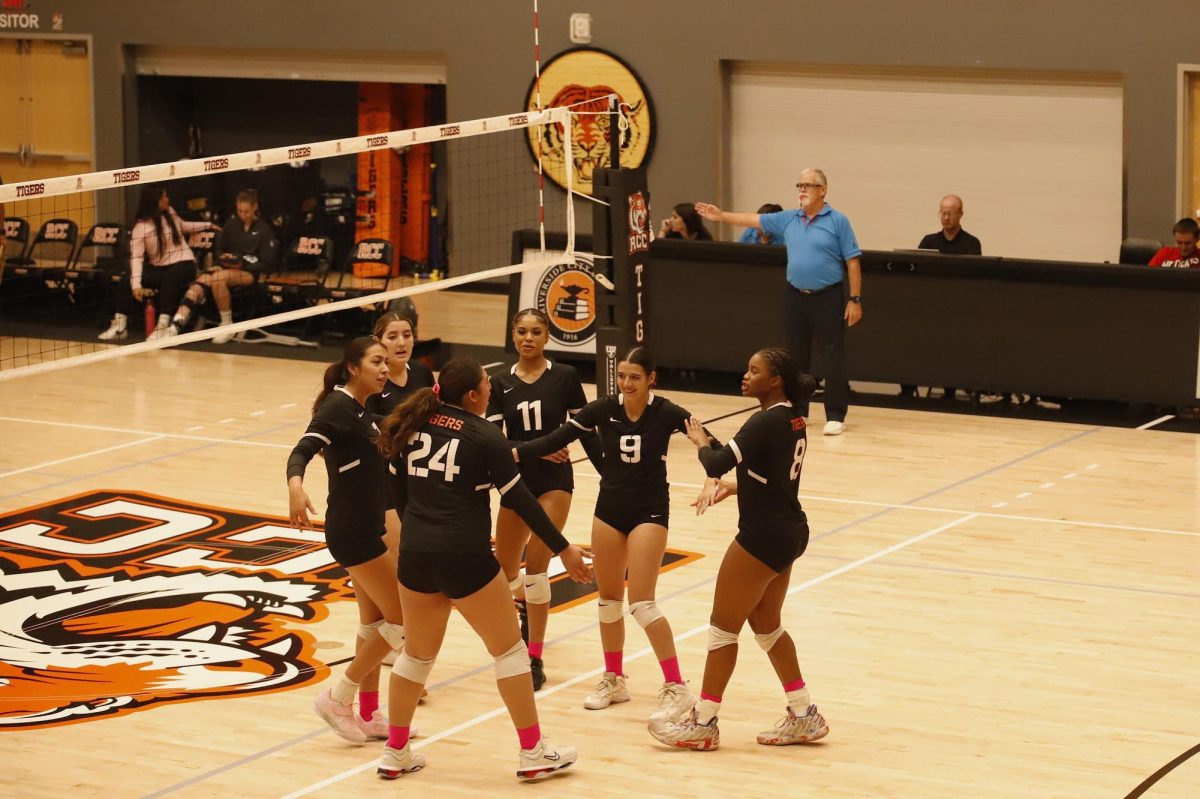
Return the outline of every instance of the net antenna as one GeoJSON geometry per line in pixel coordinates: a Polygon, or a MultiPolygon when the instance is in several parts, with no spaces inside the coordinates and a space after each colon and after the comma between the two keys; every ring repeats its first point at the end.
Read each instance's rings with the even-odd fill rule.
{"type": "MultiPolygon", "coordinates": [[[[512,231],[530,226],[538,215],[544,228],[545,209],[540,196],[535,199],[527,178],[529,157],[524,140],[530,129],[557,124],[562,132],[567,160],[566,178],[569,189],[574,184],[569,109],[556,107],[485,118],[376,133],[326,141],[0,185],[0,199],[10,217],[28,217],[26,255],[39,245],[34,262],[19,268],[27,273],[24,282],[9,284],[14,271],[10,265],[0,285],[0,381],[60,368],[215,338],[215,328],[133,343],[97,342],[96,335],[102,327],[80,334],[109,303],[108,299],[85,305],[79,293],[70,293],[70,306],[20,314],[41,298],[53,296],[55,303],[68,293],[63,287],[80,274],[100,271],[80,256],[91,241],[83,232],[97,214],[97,199],[104,208],[118,208],[121,189],[186,179],[220,177],[227,181],[241,173],[277,165],[295,166],[324,159],[354,161],[361,154],[380,153],[427,143],[449,147],[458,182],[450,189],[462,223],[451,234],[452,257],[457,258],[454,284],[504,277],[558,262],[571,263],[574,256],[575,217],[569,199],[564,204],[565,250],[548,253],[543,232],[540,260],[514,265],[510,259],[512,231]],[[58,233],[74,216],[69,244],[74,254],[43,259],[39,228],[58,233]],[[465,180],[478,169],[486,182],[476,185],[465,180]],[[528,204],[517,208],[512,201],[518,191],[528,204]],[[29,286],[29,294],[13,295],[13,287],[29,286]],[[59,317],[75,313],[69,325],[61,324],[59,317]],[[486,231],[480,233],[476,220],[487,220],[486,231]],[[484,216],[462,215],[466,207],[484,216]],[[500,163],[512,173],[497,173],[500,163]]],[[[240,333],[342,310],[371,308],[451,283],[445,280],[432,287],[413,286],[356,291],[353,274],[347,292],[342,280],[349,275],[345,248],[331,256],[341,269],[336,286],[322,282],[309,306],[277,313],[270,312],[220,327],[223,333],[240,333]]],[[[64,234],[62,242],[47,241],[62,248],[69,242],[64,234]]],[[[281,237],[281,253],[291,246],[281,237]]],[[[123,273],[129,274],[127,249],[123,273]]],[[[145,319],[148,335],[154,319],[145,319]]],[[[321,256],[301,250],[299,255],[321,256]]],[[[130,327],[138,323],[130,314],[130,327]]]]}

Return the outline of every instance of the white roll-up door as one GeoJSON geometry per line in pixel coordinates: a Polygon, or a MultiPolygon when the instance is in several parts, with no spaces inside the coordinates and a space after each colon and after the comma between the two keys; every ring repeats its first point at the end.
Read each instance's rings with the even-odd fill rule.
{"type": "Polygon", "coordinates": [[[768,201],[795,208],[795,183],[799,170],[807,166],[823,168],[830,182],[829,203],[849,215],[862,246],[868,249],[913,248],[925,234],[940,230],[937,211],[941,197],[952,192],[964,198],[963,228],[982,240],[984,254],[1072,261],[1117,261],[1123,226],[1123,90],[1119,78],[993,72],[979,76],[937,71],[930,72],[815,68],[739,63],[729,71],[728,208],[753,211],[768,201]]]}

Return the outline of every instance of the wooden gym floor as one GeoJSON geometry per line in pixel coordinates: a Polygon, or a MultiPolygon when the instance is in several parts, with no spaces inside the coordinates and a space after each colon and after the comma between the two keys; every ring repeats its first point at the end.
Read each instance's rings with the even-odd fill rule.
{"type": "MultiPolygon", "coordinates": [[[[824,439],[817,405],[801,492],[814,537],[797,566],[784,616],[814,698],[830,722],[831,736],[817,745],[771,749],[753,740],[783,714],[782,694],[765,657],[747,634],[721,717],[722,745],[714,754],[677,751],[657,746],[644,729],[661,677],[637,625],[628,624],[627,662],[633,701],[596,713],[580,705],[601,671],[594,602],[585,601],[552,614],[545,657],[549,681],[538,702],[546,734],[580,749],[580,763],[547,785],[521,786],[513,776],[517,742],[494,688],[490,658],[456,616],[416,720],[429,767],[391,784],[378,781],[373,770],[381,743],[354,748],[334,737],[311,711],[311,700],[352,651],[356,610],[318,553],[307,575],[320,574],[326,595],[310,619],[277,615],[266,624],[275,635],[290,634],[316,672],[299,687],[201,699],[195,690],[145,709],[70,723],[15,724],[29,708],[74,702],[94,708],[114,692],[88,683],[91,663],[63,658],[64,641],[102,642],[133,636],[116,600],[91,606],[79,586],[113,573],[147,575],[144,556],[110,553],[108,561],[55,556],[28,542],[39,511],[15,512],[105,490],[271,520],[287,513],[283,463],[305,426],[321,366],[251,355],[168,350],[0,384],[0,578],[0,755],[6,764],[0,794],[24,797],[250,797],[475,796],[538,792],[569,797],[686,795],[868,797],[1200,797],[1200,758],[1187,759],[1146,787],[1148,778],[1196,745],[1200,705],[1200,439],[1196,435],[877,408],[852,408],[846,436],[824,439]],[[41,661],[59,662],[57,669],[30,670],[41,661]],[[71,572],[44,568],[70,560],[71,572]]],[[[704,556],[662,572],[658,597],[677,637],[685,677],[698,691],[714,577],[737,520],[732,500],[697,519],[688,507],[702,476],[691,445],[681,439],[671,446],[672,549],[704,556]]],[[[235,563],[275,557],[268,546],[233,539],[168,572],[174,581],[280,579],[235,563]]],[[[747,418],[751,403],[735,397],[665,392],[728,438],[747,418]]],[[[567,535],[586,542],[598,479],[582,463],[567,535]]],[[[227,618],[201,630],[177,613],[136,630],[141,638],[207,640],[227,618]]],[[[200,668],[150,660],[157,673],[140,684],[148,696],[200,668]]],[[[130,529],[185,523],[186,511],[148,521],[134,513],[130,529]]],[[[315,461],[306,482],[323,509],[325,472],[315,461]]],[[[299,551],[304,542],[275,540],[275,554],[299,551]]],[[[75,549],[103,551],[110,531],[75,549]]],[[[41,543],[71,541],[46,525],[41,543]]],[[[212,594],[187,606],[192,614],[216,602],[212,594]]],[[[189,589],[192,597],[239,588],[189,589]]],[[[245,648],[269,646],[263,632],[245,648]]]]}

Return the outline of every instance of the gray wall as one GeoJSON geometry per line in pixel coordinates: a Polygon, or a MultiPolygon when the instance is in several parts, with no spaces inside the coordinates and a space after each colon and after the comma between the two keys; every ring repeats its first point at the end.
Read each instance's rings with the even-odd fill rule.
{"type": "MultiPolygon", "coordinates": [[[[970,68],[1091,71],[1123,74],[1126,88],[1126,234],[1167,238],[1175,216],[1177,63],[1200,63],[1195,0],[1157,0],[1141,4],[1100,3],[1093,0],[839,0],[691,0],[686,4],[659,0],[541,0],[543,61],[568,46],[568,14],[585,11],[593,16],[594,45],[611,50],[631,64],[648,84],[657,110],[658,139],[649,174],[656,209],[687,199],[720,198],[721,62],[729,60],[970,68]]],[[[398,0],[345,0],[341,4],[308,0],[210,0],[189,3],[130,0],[59,0],[53,9],[64,13],[64,32],[93,35],[96,90],[98,169],[116,168],[130,160],[128,46],[155,45],[245,48],[249,59],[257,47],[444,53],[448,71],[448,119],[457,120],[511,112],[520,107],[533,70],[530,0],[460,0],[409,2],[398,0]]],[[[870,124],[870,108],[863,108],[863,124],[870,124]]],[[[1019,201],[1020,185],[1014,182],[1014,201],[1019,201]]]]}

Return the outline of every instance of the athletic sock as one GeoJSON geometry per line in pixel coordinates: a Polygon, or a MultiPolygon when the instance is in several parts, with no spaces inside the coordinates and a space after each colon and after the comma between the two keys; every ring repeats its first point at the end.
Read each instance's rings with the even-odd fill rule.
{"type": "Polygon", "coordinates": [[[697,719],[700,724],[708,724],[712,719],[718,715],[722,699],[722,697],[709,694],[702,691],[700,695],[700,702],[696,705],[697,719]]]}
{"type": "Polygon", "coordinates": [[[359,701],[359,714],[363,721],[371,721],[375,712],[379,706],[379,690],[374,691],[360,691],[358,695],[359,701]]]}
{"type": "Polygon", "coordinates": [[[677,655],[664,660],[660,660],[660,666],[662,670],[665,682],[672,683],[683,683],[677,655]]]}
{"type": "Polygon", "coordinates": [[[526,750],[531,750],[538,746],[541,739],[540,724],[535,724],[525,728],[517,729],[521,749],[526,750]]]}
{"type": "Polygon", "coordinates": [[[603,652],[606,671],[619,676],[623,674],[623,651],[618,651],[614,652],[603,652]]]}
{"type": "Polygon", "coordinates": [[[410,726],[405,726],[389,725],[389,734],[387,742],[387,747],[398,750],[402,749],[408,744],[410,736],[410,726]]]}

